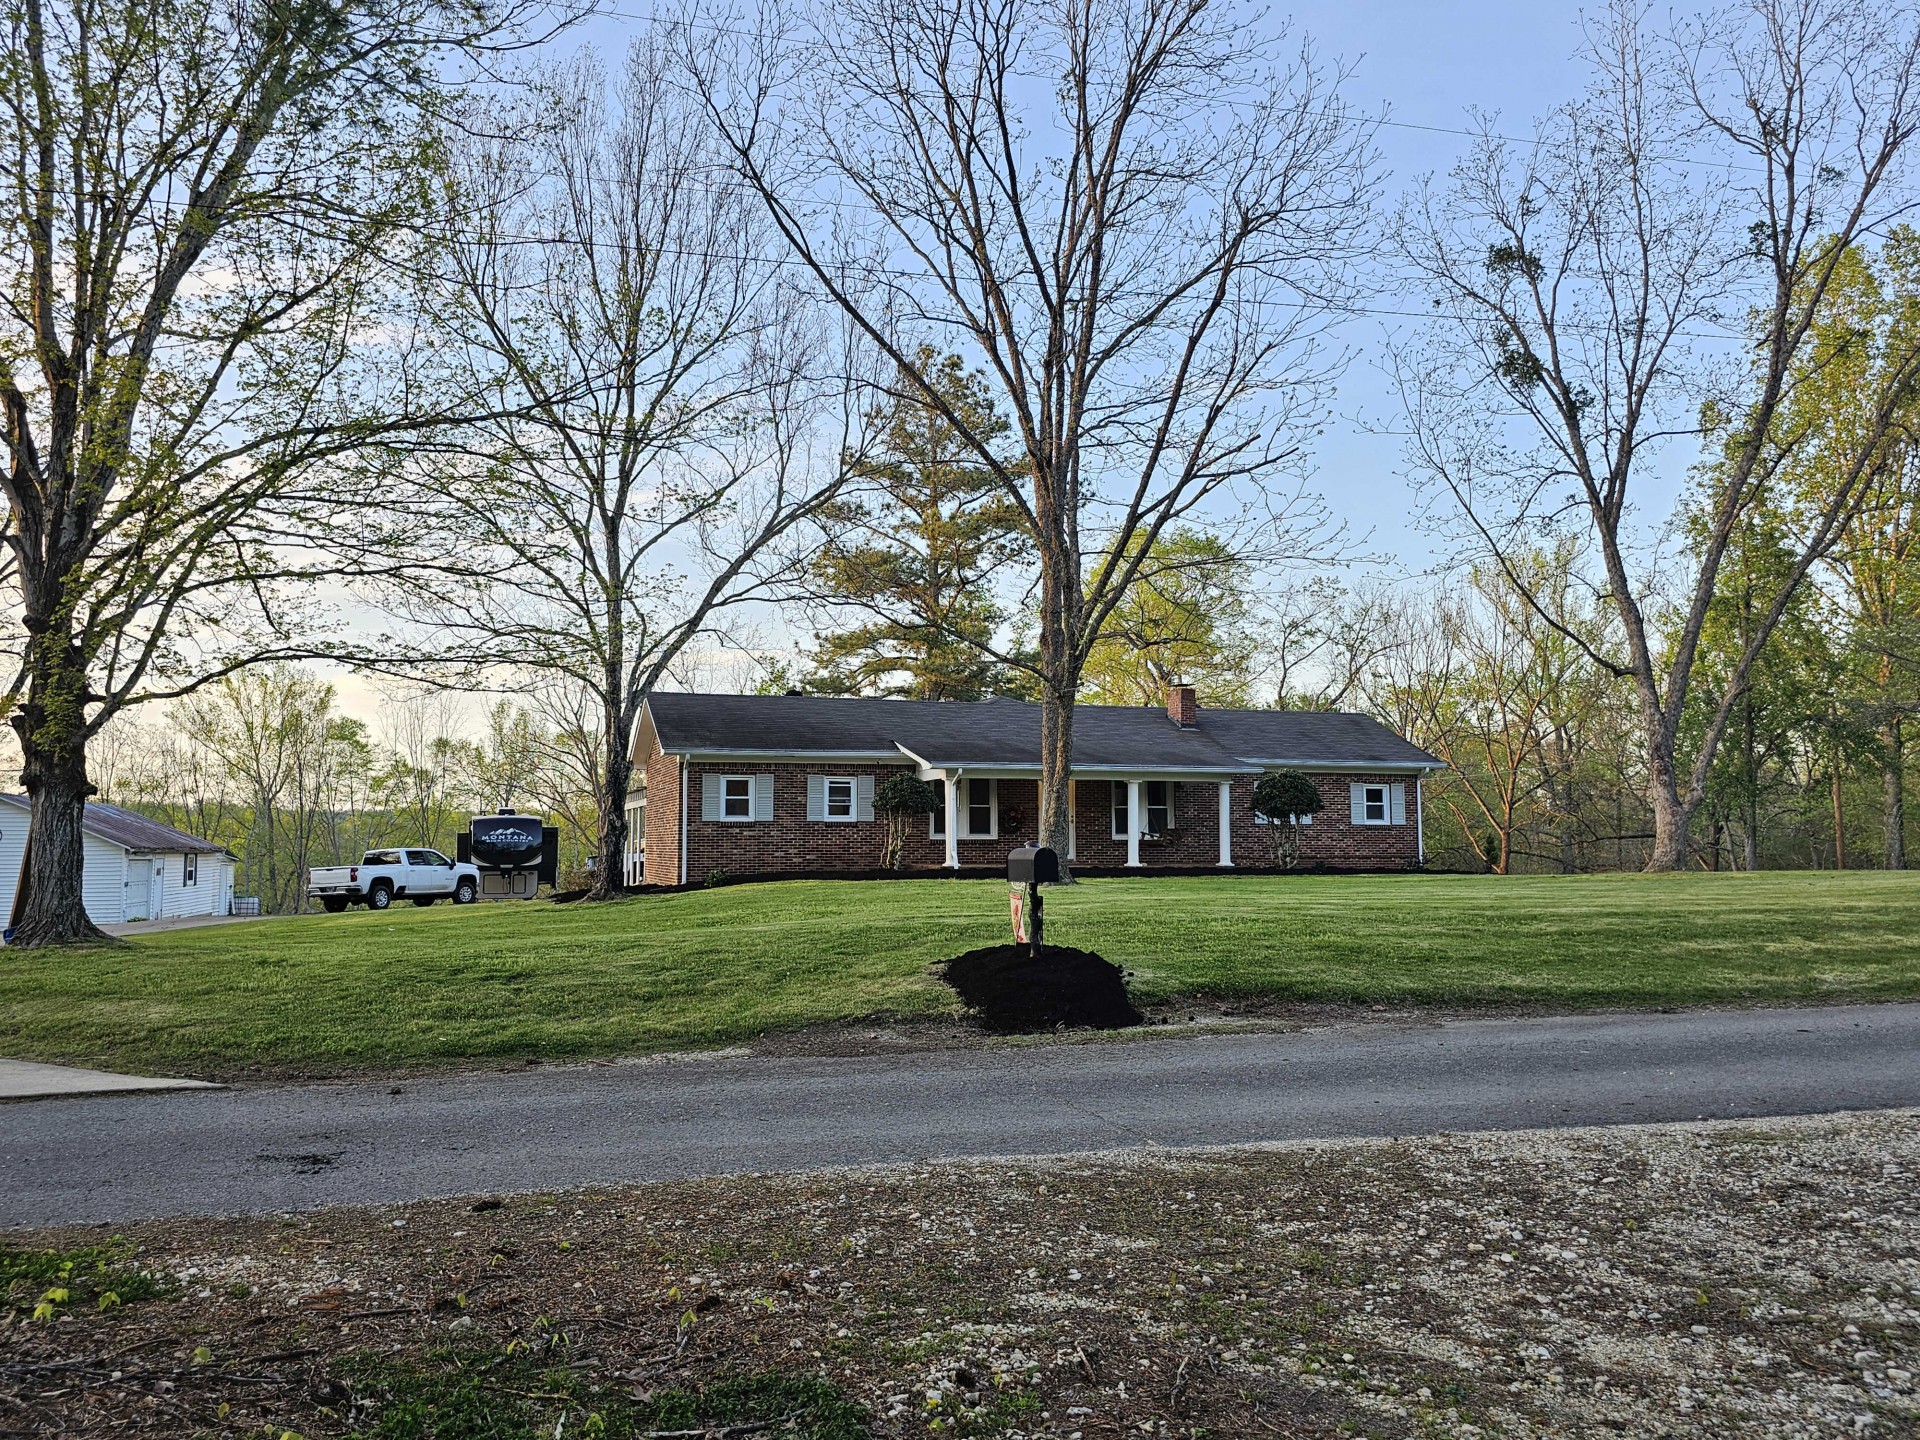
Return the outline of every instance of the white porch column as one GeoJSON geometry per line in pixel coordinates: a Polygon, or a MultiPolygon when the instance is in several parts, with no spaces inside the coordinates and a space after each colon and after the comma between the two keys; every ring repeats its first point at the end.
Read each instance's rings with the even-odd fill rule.
{"type": "Polygon", "coordinates": [[[1219,796],[1218,845],[1219,851],[1218,866],[1232,868],[1232,829],[1231,782],[1221,782],[1218,788],[1219,796]]]}
{"type": "Polygon", "coordinates": [[[1144,799],[1143,794],[1144,782],[1137,779],[1128,781],[1128,825],[1126,866],[1131,867],[1140,867],[1140,837],[1143,823],[1144,799]]]}
{"type": "Polygon", "coordinates": [[[1078,781],[1070,778],[1067,787],[1068,821],[1068,845],[1066,859],[1071,862],[1077,859],[1077,789],[1078,781]]]}
{"type": "Polygon", "coordinates": [[[958,777],[950,770],[945,777],[945,817],[946,867],[955,869],[959,868],[958,837],[960,798],[960,787],[958,777]]]}

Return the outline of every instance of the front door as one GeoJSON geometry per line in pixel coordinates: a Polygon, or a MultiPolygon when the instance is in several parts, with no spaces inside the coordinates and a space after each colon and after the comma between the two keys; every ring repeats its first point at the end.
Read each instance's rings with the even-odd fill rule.
{"type": "Polygon", "coordinates": [[[164,897],[164,861],[156,858],[151,861],[151,865],[148,918],[157,919],[162,917],[164,897]]]}

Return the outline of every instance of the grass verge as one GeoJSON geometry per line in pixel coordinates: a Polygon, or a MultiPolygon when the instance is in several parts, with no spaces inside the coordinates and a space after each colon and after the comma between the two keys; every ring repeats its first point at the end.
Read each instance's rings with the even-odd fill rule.
{"type": "MultiPolygon", "coordinates": [[[[499,904],[306,917],[156,934],[124,946],[57,954],[8,954],[0,964],[0,1053],[23,1058],[179,1073],[351,1071],[529,1057],[581,1058],[735,1043],[773,1032],[870,1017],[934,1018],[956,1014],[954,995],[929,972],[935,962],[1006,937],[1006,890],[995,882],[931,880],[893,882],[793,882],[644,897],[606,905],[499,904]]],[[[1104,879],[1053,892],[1046,903],[1050,941],[1097,951],[1132,971],[1135,998],[1150,1006],[1194,999],[1364,1005],[1597,1007],[1920,997],[1920,875],[1807,873],[1578,877],[1338,876],[1104,879]]]]}

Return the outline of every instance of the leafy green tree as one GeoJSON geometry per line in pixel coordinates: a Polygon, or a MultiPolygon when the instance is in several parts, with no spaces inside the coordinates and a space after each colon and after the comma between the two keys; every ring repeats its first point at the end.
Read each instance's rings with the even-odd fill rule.
{"type": "Polygon", "coordinates": [[[1149,546],[1134,581],[1109,614],[1084,666],[1082,698],[1091,702],[1120,705],[1163,703],[1170,684],[1194,684],[1201,706],[1240,707],[1249,705],[1260,650],[1252,621],[1250,568],[1220,537],[1185,528],[1162,537],[1149,546]]]}
{"type": "Polygon", "coordinates": [[[1281,769],[1266,773],[1255,785],[1253,800],[1255,811],[1268,821],[1277,865],[1283,869],[1293,869],[1298,863],[1300,817],[1314,815],[1324,807],[1318,788],[1309,776],[1296,769],[1281,769]]]}
{"type": "Polygon", "coordinates": [[[532,0],[341,0],[232,5],[220,0],[7,0],[0,7],[0,192],[0,412],[5,415],[0,569],[18,601],[6,641],[15,664],[0,703],[19,740],[33,835],[16,946],[101,940],[83,909],[81,819],[88,794],[87,746],[113,716],[133,703],[176,697],[254,660],[296,652],[297,583],[342,569],[325,524],[336,514],[341,457],[417,431],[422,398],[392,383],[394,357],[407,340],[383,306],[399,258],[417,234],[422,118],[444,103],[463,53],[504,41],[532,0]]]}
{"type": "Polygon", "coordinates": [[[840,533],[815,562],[812,580],[822,598],[836,610],[866,614],[864,622],[818,635],[803,687],[818,693],[871,694],[938,700],[973,700],[1022,688],[994,653],[1008,618],[994,597],[993,582],[1022,552],[1020,512],[953,423],[957,418],[985,444],[999,445],[1009,428],[996,411],[984,377],[966,370],[960,358],[923,347],[914,361],[938,389],[945,411],[907,389],[872,420],[880,427],[877,446],[850,467],[855,494],[832,512],[840,533]]]}
{"type": "MultiPolygon", "coordinates": [[[[1751,871],[1763,865],[1763,821],[1778,799],[1800,787],[1793,764],[1812,744],[1832,756],[1836,735],[1830,702],[1838,679],[1837,658],[1821,618],[1818,593],[1810,586],[1793,586],[1768,639],[1742,673],[1739,662],[1791,575],[1795,557],[1783,516],[1771,509],[1755,509],[1732,534],[1721,563],[1720,580],[1700,631],[1696,697],[1680,734],[1693,745],[1727,689],[1743,673],[1743,687],[1733,703],[1732,721],[1709,776],[1706,805],[1717,830],[1730,819],[1742,842],[1742,867],[1751,871]]],[[[1708,845],[1709,862],[1718,865],[1718,841],[1708,845]]],[[[1689,527],[1696,536],[1703,529],[1696,521],[1689,527]]]]}
{"type": "MultiPolygon", "coordinates": [[[[1826,591],[1841,610],[1847,651],[1839,682],[1847,714],[1842,725],[1862,758],[1880,769],[1884,865],[1905,869],[1905,760],[1911,718],[1920,711],[1920,433],[1920,397],[1909,388],[1901,395],[1902,412],[1864,468],[1861,500],[1823,563],[1834,582],[1826,591]]],[[[1876,425],[1871,398],[1885,388],[1884,371],[1899,359],[1899,334],[1920,328],[1920,232],[1902,225],[1891,230],[1877,254],[1856,246],[1847,252],[1835,273],[1833,306],[1819,328],[1813,360],[1798,377],[1786,421],[1801,442],[1782,471],[1782,507],[1789,522],[1803,527],[1823,510],[1835,488],[1850,481],[1848,441],[1876,425]]]]}

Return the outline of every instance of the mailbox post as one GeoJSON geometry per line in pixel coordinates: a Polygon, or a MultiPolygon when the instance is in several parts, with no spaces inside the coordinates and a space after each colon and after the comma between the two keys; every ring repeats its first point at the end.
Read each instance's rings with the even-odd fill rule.
{"type": "Polygon", "coordinates": [[[1007,868],[1016,943],[1028,943],[1031,957],[1038,959],[1043,953],[1043,902],[1038,888],[1041,884],[1058,882],[1060,873],[1057,854],[1053,849],[1042,846],[1027,846],[1010,851],[1007,868]]]}

